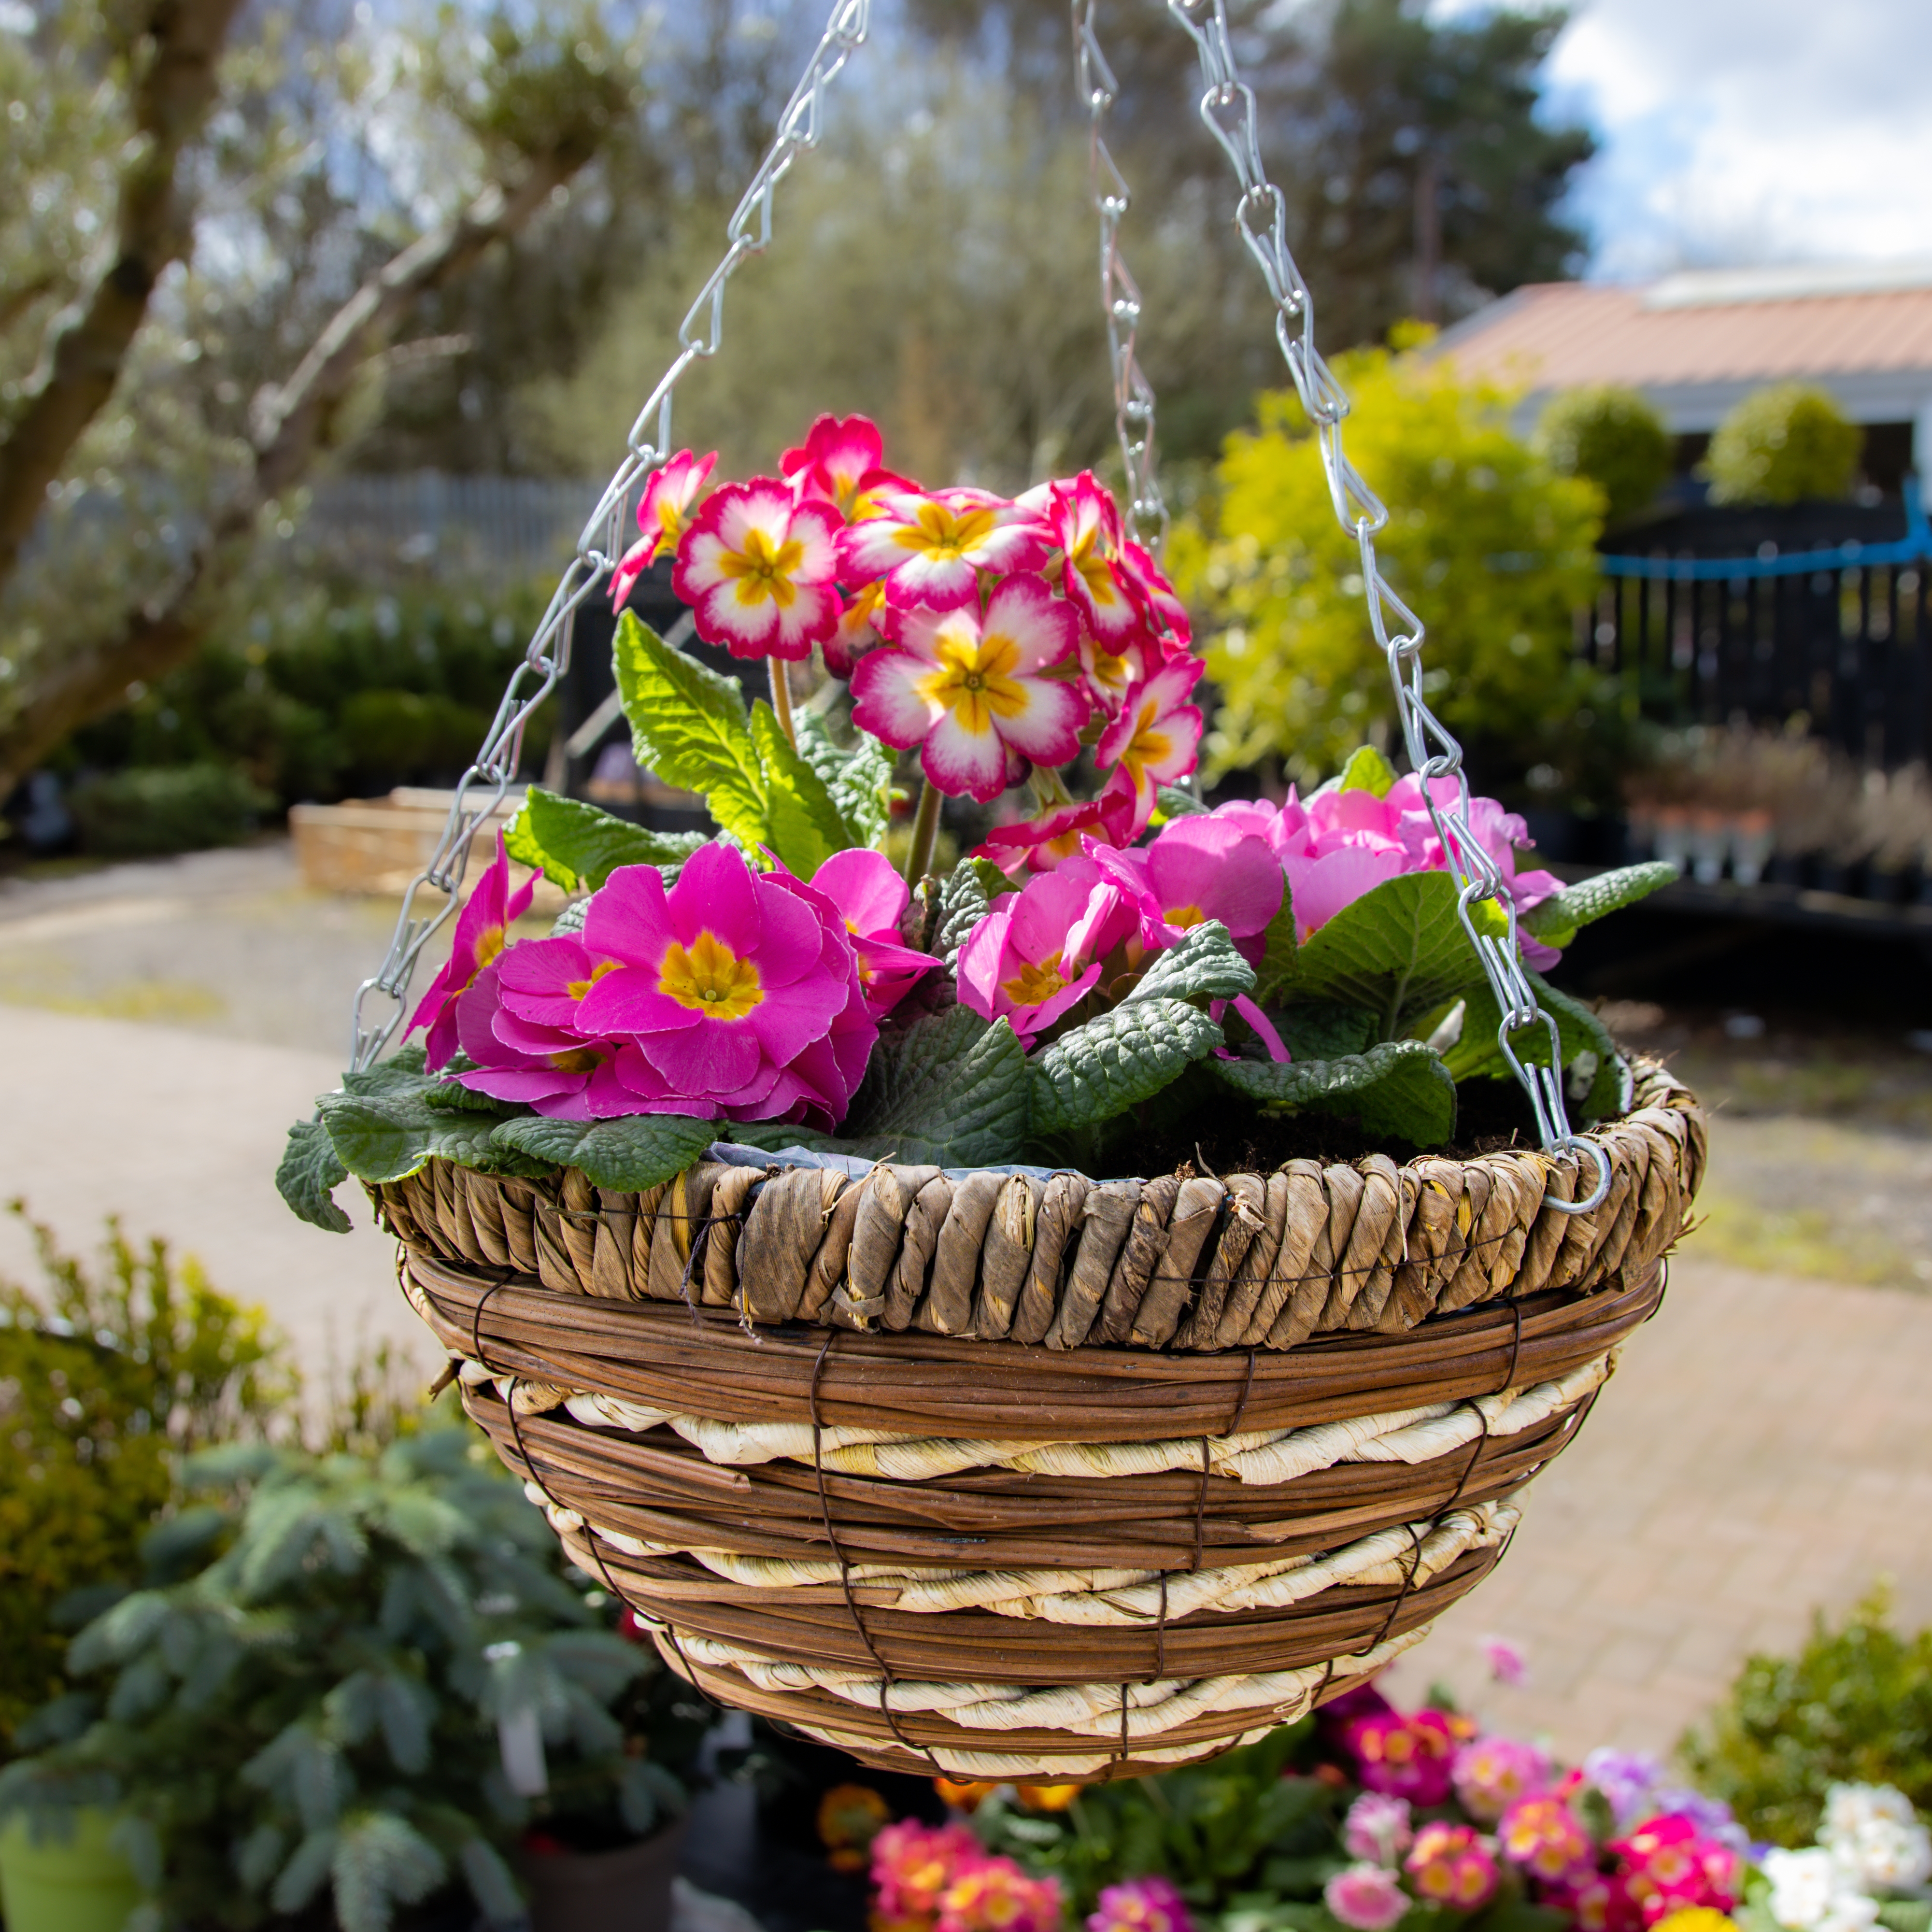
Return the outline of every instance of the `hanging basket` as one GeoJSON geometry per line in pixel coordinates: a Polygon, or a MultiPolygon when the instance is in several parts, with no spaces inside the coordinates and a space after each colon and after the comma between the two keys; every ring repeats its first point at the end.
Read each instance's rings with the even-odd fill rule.
{"type": "Polygon", "coordinates": [[[1591,1136],[1612,1172],[1600,1207],[1570,1214],[1574,1165],[1514,1149],[1466,1160],[1289,1162],[1274,1174],[1092,1182],[1077,1175],[704,1162],[642,1195],[598,1190],[573,1169],[549,1184],[488,1176],[441,1162],[371,1192],[402,1246],[404,1292],[460,1367],[466,1403],[584,1567],[635,1606],[672,1667],[724,1703],[761,1712],[885,1768],[1067,1780],[1132,1775],[1210,1755],[1302,1713],[1382,1666],[1493,1567],[1516,1520],[1514,1493],[1572,1438],[1629,1333],[1661,1299],[1664,1258],[1702,1174],[1706,1130],[1694,1099],[1658,1066],[1639,1067],[1634,1110],[1591,1136]]]}

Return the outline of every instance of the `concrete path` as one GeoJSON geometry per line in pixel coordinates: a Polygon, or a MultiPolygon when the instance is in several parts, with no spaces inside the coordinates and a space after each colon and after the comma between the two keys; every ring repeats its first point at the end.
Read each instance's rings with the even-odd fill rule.
{"type": "Polygon", "coordinates": [[[1840,1612],[1883,1576],[1892,1580],[1902,1628],[1932,1624],[1932,1405],[1925,1400],[1926,1367],[1932,1360],[1932,1300],[1907,1293],[1778,1276],[1700,1261],[1694,1233],[1675,1259],[1665,1307],[1635,1336],[1575,1444],[1528,1489],[1522,1526],[1498,1569],[1390,1673],[1398,1702],[1419,1701],[1432,1679],[1446,1682],[1464,1706],[1519,1736],[1546,1735],[1570,1762],[1598,1743],[1667,1751],[1690,1722],[1724,1693],[1747,1653],[1795,1648],[1817,1607],[1840,1612]],[[1529,1682],[1514,1690],[1490,1683],[1477,1646],[1490,1634],[1516,1641],[1528,1654],[1529,1682]]]}

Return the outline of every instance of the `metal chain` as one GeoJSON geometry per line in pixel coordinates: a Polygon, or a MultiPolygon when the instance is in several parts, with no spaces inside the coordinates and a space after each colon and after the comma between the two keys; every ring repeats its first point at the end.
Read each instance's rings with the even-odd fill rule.
{"type": "Polygon", "coordinates": [[[835,0],[824,31],[778,122],[773,142],[727,225],[728,248],[686,315],[679,330],[680,352],[640,410],[628,435],[626,452],[578,539],[573,556],[505,693],[478,755],[458,785],[435,854],[408,887],[385,962],[356,992],[352,1014],[350,1070],[364,1070],[393,1040],[407,1010],[406,993],[416,962],[428,941],[454,911],[475,835],[490,820],[517,772],[527,722],[568,670],[574,613],[608,578],[624,548],[625,526],[635,492],[672,452],[673,400],[676,388],[694,362],[716,356],[722,344],[725,287],[738,268],[770,244],[774,191],[800,154],[818,146],[825,93],[869,31],[871,0],[835,0]],[[392,1004],[380,1019],[366,1016],[370,995],[380,993],[392,1004]],[[442,896],[441,903],[418,914],[417,896],[426,886],[442,896]]]}
{"type": "Polygon", "coordinates": [[[1100,220],[1100,280],[1113,386],[1117,433],[1126,485],[1126,529],[1130,536],[1146,542],[1157,557],[1163,549],[1169,518],[1156,476],[1154,392],[1137,360],[1136,344],[1142,294],[1118,245],[1119,224],[1131,207],[1131,193],[1103,138],[1103,122],[1118,98],[1120,86],[1100,46],[1095,28],[1100,0],[1071,0],[1078,92],[1087,104],[1090,120],[1090,173],[1093,202],[1100,220]]]}
{"type": "MultiPolygon", "coordinates": [[[[1588,1155],[1598,1169],[1595,1186],[1581,1201],[1546,1203],[1563,1213],[1582,1212],[1600,1205],[1609,1192],[1612,1169],[1601,1149],[1570,1130],[1562,1085],[1562,1054],[1556,1020],[1542,1008],[1520,960],[1517,915],[1496,864],[1470,827],[1470,794],[1461,746],[1425,702],[1420,658],[1425,628],[1382,575],[1374,539],[1388,522],[1388,512],[1346,456],[1341,427],[1351,406],[1343,387],[1315,346],[1313,302],[1286,242],[1286,199],[1268,176],[1259,149],[1256,96],[1240,76],[1223,0],[1167,0],[1168,11],[1196,44],[1203,81],[1200,116],[1227,155],[1242,190],[1235,221],[1276,307],[1275,333],[1300,401],[1315,428],[1335,515],[1358,546],[1370,626],[1388,662],[1408,760],[1422,782],[1424,800],[1458,888],[1457,914],[1483,967],[1500,1011],[1498,1046],[1530,1100],[1543,1149],[1552,1154],[1588,1155]],[[1526,1066],[1511,1041],[1512,1033],[1541,1022],[1551,1048],[1549,1066],[1526,1066]],[[1498,900],[1507,921],[1505,934],[1478,931],[1474,908],[1484,900],[1498,900]],[[1437,781],[1453,779],[1455,798],[1446,808],[1434,796],[1437,781]]],[[[1091,0],[1088,0],[1081,31],[1090,38],[1091,0]]]]}

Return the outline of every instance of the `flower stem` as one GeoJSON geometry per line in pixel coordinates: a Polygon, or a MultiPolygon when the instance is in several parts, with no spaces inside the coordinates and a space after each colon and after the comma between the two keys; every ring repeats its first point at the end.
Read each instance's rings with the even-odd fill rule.
{"type": "Polygon", "coordinates": [[[930,866],[938,833],[943,795],[930,779],[924,782],[911,832],[910,844],[904,874],[908,884],[916,886],[930,866]]]}
{"type": "Polygon", "coordinates": [[[778,722],[788,742],[796,748],[796,737],[785,660],[774,654],[767,658],[772,706],[778,722]]]}

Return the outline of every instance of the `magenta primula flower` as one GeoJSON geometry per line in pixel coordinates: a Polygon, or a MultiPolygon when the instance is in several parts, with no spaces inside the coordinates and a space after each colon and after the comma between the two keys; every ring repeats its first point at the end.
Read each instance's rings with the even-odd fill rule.
{"type": "Polygon", "coordinates": [[[1697,1821],[1680,1813],[1668,1813],[1647,1820],[1605,1848],[1622,1859],[1625,1886],[1647,1925],[1654,1925],[1676,1910],[1705,1906],[1728,1913],[1738,1898],[1742,1869],[1738,1856],[1730,1846],[1702,1834],[1697,1821]]]}
{"type": "Polygon", "coordinates": [[[1423,1808],[1443,1804],[1451,1790],[1451,1762],[1456,1745],[1473,1736],[1474,1726],[1469,1720],[1428,1708],[1406,1714],[1390,1708],[1369,1714],[1347,1724],[1343,1734],[1346,1747],[1355,1760],[1360,1781],[1367,1789],[1406,1798],[1423,1808]]]}
{"type": "Polygon", "coordinates": [[[1016,759],[1054,766],[1076,757],[1088,706],[1073,687],[1047,674],[1071,657],[1077,645],[1078,624],[1071,610],[1036,574],[1004,578],[988,598],[982,615],[970,605],[945,611],[922,608],[895,613],[893,648],[871,652],[853,674],[854,717],[858,725],[897,748],[920,746],[925,776],[943,792],[990,802],[1013,780],[1016,759]]]}
{"type": "Polygon", "coordinates": [[[1059,1932],[1062,1901],[1057,1880],[1030,1876],[1012,1860],[1000,1856],[986,1856],[962,1866],[940,1899],[935,1932],[1059,1932]]]}
{"type": "Polygon", "coordinates": [[[1174,644],[1184,649],[1191,642],[1191,622],[1186,608],[1147,548],[1130,538],[1122,541],[1115,566],[1118,572],[1140,605],[1148,628],[1156,635],[1172,640],[1174,644]]]}
{"type": "Polygon", "coordinates": [[[620,868],[590,902],[582,940],[588,956],[618,962],[590,985],[578,1008],[576,1026],[585,1035],[622,1040],[636,1049],[620,1071],[639,1094],[636,1112],[716,1112],[728,1118],[802,1120],[834,1126],[843,1116],[878,1030],[866,1010],[854,952],[840,917],[824,896],[784,874],[756,874],[735,850],[710,844],[692,856],[669,891],[654,866],[620,868]]]}
{"type": "Polygon", "coordinates": [[[1200,711],[1187,702],[1205,668],[1198,659],[1175,660],[1133,689],[1094,748],[1096,766],[1112,769],[1102,795],[1113,815],[1127,819],[1136,836],[1151,819],[1159,786],[1172,784],[1194,771],[1204,722],[1200,711]]]}
{"type": "Polygon", "coordinates": [[[1412,1842],[1414,1835],[1409,1804],[1406,1799],[1370,1790],[1363,1792],[1353,1801],[1342,1822],[1341,1835],[1344,1848],[1356,1859],[1393,1867],[1412,1842]]]}
{"type": "Polygon", "coordinates": [[[878,1916],[890,1923],[930,1923],[938,1911],[940,1900],[962,1870],[983,1862],[988,1855],[970,1829],[962,1824],[932,1827],[914,1818],[886,1825],[872,1841],[870,1875],[878,1916]]]}
{"type": "Polygon", "coordinates": [[[1588,1870],[1594,1863],[1595,1845],[1564,1798],[1553,1795],[1535,1795],[1518,1798],[1502,1813],[1497,1831],[1497,1843],[1505,1858],[1540,1880],[1555,1883],[1588,1870]]]}
{"type": "Polygon", "coordinates": [[[1486,1823],[1495,1823],[1517,1800],[1542,1794],[1549,1787],[1554,1770],[1550,1756],[1533,1744],[1495,1735],[1461,1746],[1454,1754],[1450,1770],[1456,1794],[1472,1816],[1486,1823]]]}
{"type": "Polygon", "coordinates": [[[904,944],[900,923],[910,904],[910,888],[895,867],[880,852],[855,848],[832,855],[814,873],[811,885],[828,899],[842,918],[852,941],[867,1006],[879,1018],[890,1012],[925,972],[943,963],[937,958],[904,944]]]}
{"type": "Polygon", "coordinates": [[[827,413],[816,418],[802,447],[785,450],[781,459],[780,470],[800,499],[829,502],[848,521],[871,512],[874,496],[885,490],[910,491],[916,486],[883,467],[883,440],[875,424],[861,414],[840,419],[827,413]]]}
{"type": "Polygon", "coordinates": [[[1138,914],[1130,895],[1088,860],[1074,859],[1033,878],[1018,893],[1003,896],[971,931],[961,950],[957,973],[959,1001],[988,1021],[1004,1016],[1024,1046],[1071,1009],[1099,980],[1102,959],[1116,946],[1135,937],[1138,914]]]}
{"type": "Polygon", "coordinates": [[[1124,820],[1111,816],[1100,800],[1072,801],[1052,806],[1034,817],[996,826],[972,856],[986,859],[1009,872],[1022,864],[1032,871],[1048,870],[1084,850],[1088,840],[1117,846],[1132,836],[1124,820]]]}
{"type": "Polygon", "coordinates": [[[1464,1912],[1472,1912],[1490,1900],[1497,1889],[1500,1873],[1495,1858],[1472,1826],[1437,1821],[1423,1825],[1402,1866],[1418,1896],[1426,1901],[1450,1906],[1464,1912]]]}
{"type": "Polygon", "coordinates": [[[1156,950],[1178,945],[1189,930],[1209,920],[1220,920],[1251,963],[1258,963],[1261,937],[1280,910],[1286,886],[1282,867],[1263,838],[1229,820],[1204,814],[1174,818],[1146,847],[1117,851],[1094,841],[1086,847],[1086,856],[1133,892],[1142,918],[1142,944],[1156,950]]]}
{"type": "Polygon", "coordinates": [[[709,499],[680,542],[672,587],[692,609],[699,636],[740,657],[772,656],[800,661],[836,629],[842,608],[836,585],[836,541],[844,525],[834,508],[824,502],[796,502],[790,486],[774,478],[724,485],[709,499]]]}
{"type": "Polygon", "coordinates": [[[1403,1890],[1394,1873],[1375,1863],[1358,1862],[1332,1876],[1324,1886],[1323,1900],[1336,1919],[1353,1932],[1390,1932],[1414,1902],[1403,1890]]]}
{"type": "Polygon", "coordinates": [[[503,835],[499,832],[496,856],[476,883],[457,919],[450,957],[430,984],[410,1021],[405,1036],[427,1025],[426,1065],[433,1070],[446,1064],[460,1043],[455,1009],[458,1000],[503,949],[508,927],[529,908],[537,880],[534,872],[514,894],[509,888],[509,863],[503,835]]]}
{"type": "Polygon", "coordinates": [[[718,458],[715,451],[700,458],[686,449],[673,456],[652,474],[638,506],[638,521],[642,536],[620,560],[613,576],[611,590],[613,609],[622,610],[636,580],[662,556],[674,554],[689,523],[690,506],[711,474],[718,458]]]}
{"type": "Polygon", "coordinates": [[[874,513],[844,530],[838,544],[839,580],[849,586],[883,579],[890,603],[900,608],[956,608],[975,599],[981,570],[1004,573],[1037,571],[1054,548],[1052,534],[1038,518],[1020,506],[979,489],[956,488],[932,493],[881,490],[874,499],[874,513]]]}
{"type": "Polygon", "coordinates": [[[1180,1893],[1169,1880],[1156,1874],[1124,1880],[1100,1891],[1095,1910],[1085,1921],[1087,1932],[1193,1932],[1193,1923],[1180,1893]]]}
{"type": "Polygon", "coordinates": [[[503,1004],[501,979],[504,962],[513,959],[521,947],[511,947],[487,967],[457,1003],[455,1017],[461,1049],[475,1066],[454,1076],[460,1085],[502,1100],[523,1102],[548,1117],[579,1120],[622,1116],[640,1111],[635,1096],[622,1079],[616,1064],[620,1051],[616,1042],[587,1039],[571,1026],[548,1025],[522,1018],[503,1004]]]}

